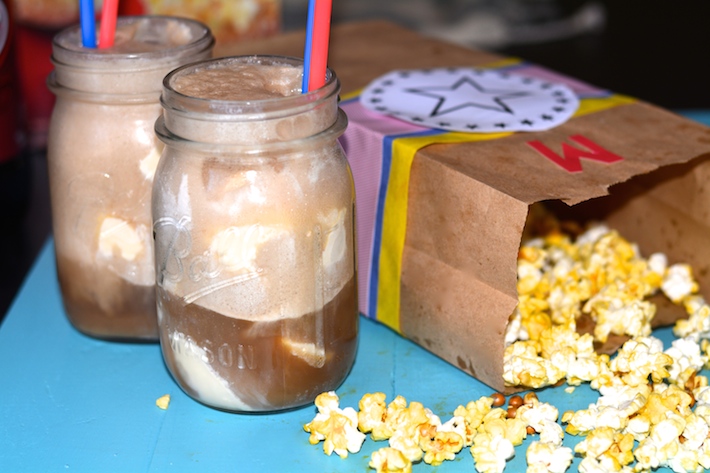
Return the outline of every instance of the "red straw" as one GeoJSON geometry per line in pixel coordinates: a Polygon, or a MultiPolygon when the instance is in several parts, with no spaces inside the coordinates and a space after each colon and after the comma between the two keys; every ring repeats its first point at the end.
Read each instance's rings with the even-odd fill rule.
{"type": "Polygon", "coordinates": [[[104,0],[102,10],[100,31],[98,48],[108,48],[113,46],[114,40],[118,8],[118,0],[104,0]]]}
{"type": "Polygon", "coordinates": [[[308,90],[313,91],[321,87],[325,84],[328,53],[332,4],[332,0],[316,0],[314,16],[312,47],[310,73],[308,90]]]}

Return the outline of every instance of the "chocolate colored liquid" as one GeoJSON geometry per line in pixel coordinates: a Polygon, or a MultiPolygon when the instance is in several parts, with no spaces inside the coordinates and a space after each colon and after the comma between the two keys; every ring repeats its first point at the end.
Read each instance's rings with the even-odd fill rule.
{"type": "Polygon", "coordinates": [[[225,316],[194,304],[187,304],[167,291],[158,289],[160,303],[158,307],[163,342],[163,353],[174,377],[192,397],[212,406],[229,410],[264,411],[298,406],[310,402],[321,392],[332,389],[342,382],[354,360],[357,342],[357,317],[351,316],[357,310],[353,278],[337,296],[316,313],[311,312],[300,317],[260,322],[242,320],[225,316]],[[318,346],[313,341],[315,332],[320,332],[318,346]]]}
{"type": "Polygon", "coordinates": [[[57,272],[65,309],[72,324],[86,334],[105,339],[115,339],[136,338],[136,334],[152,334],[158,332],[157,321],[155,314],[155,286],[135,285],[116,275],[96,267],[67,259],[57,255],[57,272]]]}

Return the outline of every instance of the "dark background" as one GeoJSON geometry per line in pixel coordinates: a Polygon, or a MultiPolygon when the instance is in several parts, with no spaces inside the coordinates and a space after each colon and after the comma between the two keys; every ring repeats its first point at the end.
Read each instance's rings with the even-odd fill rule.
{"type": "MultiPolygon", "coordinates": [[[[710,109],[710,0],[661,1],[657,0],[598,0],[606,12],[602,27],[546,41],[510,42],[487,47],[494,51],[523,58],[601,87],[636,97],[672,110],[681,111],[710,109]]],[[[1,170],[12,178],[2,180],[3,194],[0,235],[0,321],[10,306],[34,260],[49,236],[51,229],[45,155],[41,149],[30,153],[21,161],[19,169],[1,170]]],[[[545,17],[535,17],[543,3],[556,2],[558,15],[572,13],[585,2],[579,0],[518,0],[529,7],[530,17],[523,20],[544,30],[545,17]]],[[[359,9],[356,14],[344,7],[348,2],[335,0],[334,22],[388,16],[381,11],[359,9]]],[[[284,2],[284,28],[289,30],[304,23],[302,12],[305,0],[284,2]]],[[[471,10],[470,4],[449,0],[431,0],[435,8],[452,12],[471,10]]],[[[422,23],[390,15],[391,19],[411,27],[424,30],[422,23]]],[[[488,7],[495,6],[495,2],[488,2],[488,7]]]]}

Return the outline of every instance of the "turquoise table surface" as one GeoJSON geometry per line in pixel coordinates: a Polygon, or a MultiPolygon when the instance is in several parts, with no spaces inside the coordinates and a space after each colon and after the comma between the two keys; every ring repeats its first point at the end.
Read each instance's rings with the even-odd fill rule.
{"type": "MultiPolygon", "coordinates": [[[[163,363],[158,344],[129,344],[99,341],[80,334],[69,324],[63,310],[55,272],[53,244],[49,239],[0,329],[0,472],[184,472],[367,472],[370,453],[387,443],[366,440],[361,451],[344,459],[323,454],[322,444],[310,445],[302,426],[313,418],[316,409],[312,406],[281,413],[250,415],[221,412],[201,405],[185,395],[173,381],[163,363]],[[173,397],[168,410],[160,410],[154,401],[165,393],[173,397]]],[[[360,317],[361,334],[356,362],[345,382],[337,390],[342,405],[355,407],[362,394],[382,390],[390,401],[397,394],[422,403],[446,421],[457,406],[493,392],[488,387],[378,323],[360,317]]],[[[538,391],[539,398],[564,410],[585,408],[596,399],[596,393],[584,385],[568,395],[561,387],[538,391]]],[[[414,466],[414,472],[475,472],[471,455],[466,448],[455,459],[435,468],[423,463],[414,466]]],[[[516,452],[505,471],[518,472],[525,471],[525,450],[530,438],[516,452]]],[[[656,333],[668,345],[673,336],[667,329],[656,333]]],[[[572,446],[579,438],[566,435],[565,444],[572,446]]]]}
{"type": "MultiPolygon", "coordinates": [[[[370,453],[386,444],[367,439],[361,451],[344,459],[323,454],[322,444],[310,445],[302,426],[314,417],[313,405],[287,412],[259,415],[225,413],[201,405],[184,394],[173,381],[163,363],[158,344],[128,344],[99,341],[80,334],[69,324],[63,310],[55,272],[53,245],[49,239],[0,328],[0,472],[180,472],[184,471],[215,472],[367,472],[370,453]],[[168,411],[157,408],[154,401],[165,393],[173,396],[168,411]]],[[[361,334],[356,362],[350,375],[337,390],[342,406],[356,406],[362,394],[382,390],[390,401],[397,394],[426,405],[446,421],[458,405],[492,393],[491,389],[423,349],[373,321],[361,317],[361,334]]],[[[596,399],[598,394],[584,385],[568,395],[561,387],[538,391],[540,400],[551,402],[561,411],[585,408],[596,399]]],[[[422,463],[414,466],[414,472],[475,472],[474,463],[467,448],[453,460],[435,468],[422,463]]],[[[506,471],[518,473],[525,470],[525,450],[530,437],[508,464],[506,471]]],[[[668,328],[654,332],[668,347],[673,336],[668,328]]],[[[710,125],[710,112],[687,114],[710,125]]],[[[565,443],[571,446],[581,439],[567,435],[565,443]]],[[[578,458],[569,471],[576,471],[578,458]]]]}

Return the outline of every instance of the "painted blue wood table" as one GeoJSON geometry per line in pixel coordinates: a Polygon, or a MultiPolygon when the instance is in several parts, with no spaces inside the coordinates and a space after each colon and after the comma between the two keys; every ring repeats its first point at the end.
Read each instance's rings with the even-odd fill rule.
{"type": "MultiPolygon", "coordinates": [[[[233,471],[256,472],[366,472],[370,454],[385,443],[366,440],[361,452],[344,459],[323,454],[322,445],[310,445],[302,426],[314,417],[313,405],[287,412],[262,415],[231,414],[211,409],[192,400],[176,386],[164,365],[158,344],[130,344],[99,341],[80,334],[69,324],[63,310],[55,272],[53,244],[49,239],[0,328],[0,472],[176,472],[189,471],[220,472],[233,471]],[[168,410],[156,408],[155,399],[167,393],[173,398],[168,410]]],[[[446,421],[458,405],[492,393],[491,389],[376,322],[361,318],[361,335],[355,367],[338,391],[342,406],[356,406],[362,394],[382,390],[390,401],[397,393],[412,401],[420,401],[446,421]]],[[[596,399],[598,394],[584,385],[567,394],[562,387],[542,390],[538,394],[541,400],[551,402],[562,411],[585,408],[596,399]]],[[[414,466],[414,472],[475,472],[472,459],[467,448],[453,460],[435,468],[422,463],[414,466]]],[[[505,471],[525,471],[525,441],[505,471]]],[[[667,329],[655,333],[668,347],[673,336],[667,329]]],[[[710,124],[710,113],[695,113],[690,116],[710,124]]],[[[567,436],[566,445],[574,445],[580,438],[567,436]]]]}
{"type": "MultiPolygon", "coordinates": [[[[70,325],[64,313],[55,274],[53,244],[48,241],[0,329],[0,472],[160,472],[164,471],[247,472],[366,472],[370,454],[385,443],[366,440],[361,452],[344,459],[323,454],[322,445],[310,445],[302,426],[314,417],[313,405],[283,413],[250,415],[226,413],[208,408],[192,400],[177,387],[163,364],[158,344],[130,344],[99,341],[82,335],[70,325]],[[167,411],[157,408],[154,401],[165,393],[173,398],[167,411]]],[[[490,388],[381,325],[361,317],[361,335],[355,367],[338,391],[342,406],[357,406],[358,399],[367,392],[383,391],[389,400],[399,393],[411,401],[420,401],[446,421],[458,405],[492,393],[490,388]]],[[[561,410],[584,408],[596,399],[597,394],[584,385],[568,395],[561,387],[539,391],[540,400],[553,402],[561,410]]],[[[414,466],[414,472],[475,472],[472,458],[466,448],[455,459],[435,468],[422,463],[414,466]]],[[[518,448],[506,471],[524,472],[524,445],[518,448]]],[[[659,335],[667,345],[673,336],[666,330],[659,335]]],[[[569,446],[579,438],[567,436],[569,446]]]]}

